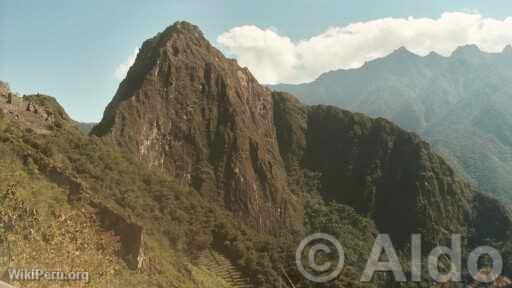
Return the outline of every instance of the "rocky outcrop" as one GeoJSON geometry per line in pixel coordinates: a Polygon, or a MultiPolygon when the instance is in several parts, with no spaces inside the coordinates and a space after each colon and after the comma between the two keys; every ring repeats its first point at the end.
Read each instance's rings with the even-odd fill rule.
{"type": "Polygon", "coordinates": [[[96,216],[103,228],[109,231],[113,231],[120,239],[121,247],[120,255],[124,260],[129,268],[133,270],[138,270],[142,269],[145,261],[144,246],[144,231],[143,227],[135,223],[130,222],[123,216],[112,209],[100,203],[90,203],[97,209],[96,216]]]}
{"type": "Polygon", "coordinates": [[[21,127],[30,129],[37,133],[44,134],[48,133],[56,126],[70,122],[70,118],[54,98],[42,94],[30,95],[21,97],[8,91],[6,95],[0,95],[0,112],[7,120],[16,122],[21,127]]]}
{"type": "Polygon", "coordinates": [[[294,204],[286,184],[286,173],[279,151],[273,119],[273,102],[270,92],[259,84],[248,70],[237,65],[236,61],[227,59],[207,41],[197,27],[184,22],[179,22],[144,43],[135,62],[106,111],[100,124],[93,129],[92,134],[99,136],[109,135],[150,167],[164,170],[183,184],[189,185],[211,197],[212,201],[220,198],[227,208],[241,216],[256,227],[267,229],[280,220],[293,218],[284,216],[292,213],[294,204]]]}

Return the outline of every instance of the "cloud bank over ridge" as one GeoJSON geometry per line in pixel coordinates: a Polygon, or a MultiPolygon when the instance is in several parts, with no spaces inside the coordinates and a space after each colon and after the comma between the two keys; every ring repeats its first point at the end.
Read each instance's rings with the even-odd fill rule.
{"type": "Polygon", "coordinates": [[[484,52],[501,52],[505,46],[512,43],[512,16],[502,20],[484,17],[478,13],[460,12],[445,12],[438,19],[424,18],[385,18],[351,24],[341,27],[331,27],[324,32],[309,39],[294,41],[285,36],[280,35],[272,28],[263,29],[255,26],[242,26],[236,27],[220,35],[216,41],[230,54],[235,55],[240,65],[248,67],[259,81],[266,84],[285,83],[299,83],[311,81],[323,73],[331,70],[355,68],[362,66],[365,62],[382,57],[401,47],[405,47],[412,52],[421,55],[426,55],[432,51],[448,57],[457,47],[474,43],[484,52]]]}

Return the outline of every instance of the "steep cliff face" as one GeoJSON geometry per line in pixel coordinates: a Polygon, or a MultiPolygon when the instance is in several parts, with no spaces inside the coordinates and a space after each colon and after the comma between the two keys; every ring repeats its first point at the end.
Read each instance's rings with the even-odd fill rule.
{"type": "Polygon", "coordinates": [[[222,199],[229,210],[248,217],[249,221],[263,228],[268,227],[276,219],[286,219],[285,215],[293,205],[286,183],[286,173],[279,152],[273,121],[273,104],[270,92],[260,86],[248,70],[238,66],[234,60],[227,59],[205,39],[197,27],[184,22],[178,22],[144,43],[134,64],[105,113],[103,120],[91,133],[98,136],[109,135],[151,167],[164,170],[184,184],[190,185],[198,190],[207,192],[214,199],[222,199]]]}
{"type": "Polygon", "coordinates": [[[389,233],[398,244],[409,242],[411,233],[422,233],[431,239],[425,239],[431,245],[448,238],[451,233],[464,233],[473,192],[470,186],[456,177],[453,171],[443,160],[431,151],[429,145],[413,134],[405,132],[385,119],[372,119],[361,114],[353,113],[329,106],[320,106],[306,107],[289,95],[282,93],[274,93],[276,123],[281,151],[289,166],[298,164],[308,170],[320,173],[321,192],[324,198],[354,207],[359,213],[373,219],[381,232],[389,233]]]}

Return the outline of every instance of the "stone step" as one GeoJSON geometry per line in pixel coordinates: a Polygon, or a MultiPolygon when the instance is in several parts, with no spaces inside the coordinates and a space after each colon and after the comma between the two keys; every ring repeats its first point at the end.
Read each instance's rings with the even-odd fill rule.
{"type": "Polygon", "coordinates": [[[247,277],[244,276],[228,258],[213,250],[209,250],[204,252],[203,252],[197,262],[201,266],[216,275],[217,277],[222,279],[232,287],[235,288],[253,288],[254,286],[250,284],[250,282],[247,277]]]}

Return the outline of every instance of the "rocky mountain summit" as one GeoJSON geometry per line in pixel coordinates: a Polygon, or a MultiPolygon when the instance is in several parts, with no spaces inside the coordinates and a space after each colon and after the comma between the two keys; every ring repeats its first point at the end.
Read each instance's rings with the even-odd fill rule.
{"type": "Polygon", "coordinates": [[[320,174],[320,188],[323,199],[354,207],[361,215],[373,219],[381,232],[392,234],[397,242],[404,242],[411,233],[426,232],[432,237],[431,244],[441,241],[452,233],[460,233],[465,229],[474,191],[470,186],[459,179],[445,161],[431,151],[430,146],[415,135],[405,132],[386,120],[376,119],[326,106],[305,107],[289,95],[272,93],[259,84],[248,70],[237,65],[236,61],[227,59],[207,41],[197,27],[185,22],[178,22],[144,43],[135,62],[106,111],[102,122],[92,131],[92,135],[110,137],[150,167],[162,170],[213,199],[220,198],[227,209],[250,220],[245,222],[264,229],[279,223],[301,223],[302,193],[291,193],[290,180],[296,171],[309,171],[320,174]]]}
{"type": "Polygon", "coordinates": [[[143,44],[136,60],[108,108],[101,123],[91,131],[93,135],[101,136],[108,134],[149,166],[163,170],[184,184],[205,192],[213,199],[222,199],[228,209],[240,215],[246,216],[252,224],[262,228],[268,228],[285,214],[293,212],[293,203],[286,200],[293,198],[286,185],[286,173],[279,151],[273,119],[273,104],[270,92],[260,85],[248,70],[238,66],[234,60],[227,59],[205,39],[202,33],[196,26],[183,22],[179,22],[143,44]]]}

